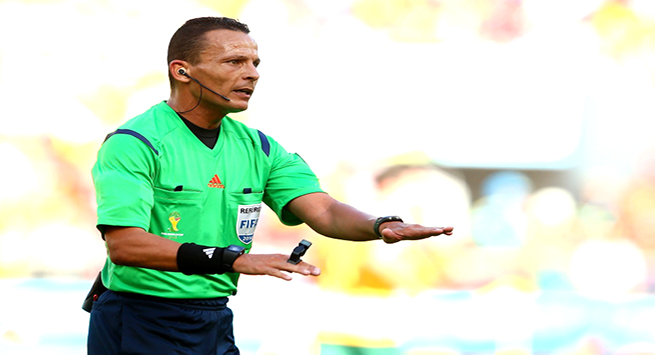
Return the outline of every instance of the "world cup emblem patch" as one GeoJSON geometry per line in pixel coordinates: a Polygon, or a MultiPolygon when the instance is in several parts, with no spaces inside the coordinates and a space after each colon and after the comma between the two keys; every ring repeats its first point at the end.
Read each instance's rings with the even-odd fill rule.
{"type": "Polygon", "coordinates": [[[250,244],[253,239],[255,230],[260,216],[261,208],[261,203],[257,204],[249,205],[238,205],[238,216],[237,220],[236,229],[237,235],[240,241],[245,244],[250,244]]]}
{"type": "Polygon", "coordinates": [[[168,228],[169,233],[170,232],[175,232],[179,231],[177,227],[178,224],[181,218],[180,213],[176,211],[175,211],[171,213],[170,214],[168,219],[172,226],[168,228]]]}
{"type": "Polygon", "coordinates": [[[166,237],[172,240],[174,240],[184,235],[180,230],[179,224],[182,218],[180,213],[178,211],[174,211],[169,214],[167,219],[170,224],[170,227],[166,228],[165,231],[161,231],[161,235],[166,237]]]}

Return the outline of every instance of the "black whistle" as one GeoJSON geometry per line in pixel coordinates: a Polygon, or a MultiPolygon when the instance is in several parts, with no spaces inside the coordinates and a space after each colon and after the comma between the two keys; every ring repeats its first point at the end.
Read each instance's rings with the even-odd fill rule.
{"type": "Polygon", "coordinates": [[[305,254],[307,250],[312,244],[312,243],[308,241],[303,239],[299,244],[299,245],[295,247],[290,256],[287,262],[295,265],[301,262],[301,257],[305,254]]]}

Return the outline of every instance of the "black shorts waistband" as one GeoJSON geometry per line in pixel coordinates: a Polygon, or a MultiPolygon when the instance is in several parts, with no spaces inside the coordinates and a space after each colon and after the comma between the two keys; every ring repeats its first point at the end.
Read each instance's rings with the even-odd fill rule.
{"type": "Polygon", "coordinates": [[[197,298],[185,299],[171,298],[167,298],[128,292],[109,291],[115,293],[120,296],[127,298],[147,301],[167,303],[169,304],[186,305],[196,307],[221,308],[225,308],[228,302],[228,297],[206,298],[207,299],[197,298]]]}

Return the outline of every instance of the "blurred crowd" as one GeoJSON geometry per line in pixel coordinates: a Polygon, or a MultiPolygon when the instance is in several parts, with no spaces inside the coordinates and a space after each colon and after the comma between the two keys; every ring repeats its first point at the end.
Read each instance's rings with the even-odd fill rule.
{"type": "Polygon", "coordinates": [[[420,242],[385,245],[381,243],[351,243],[317,237],[311,230],[300,227],[287,234],[289,227],[280,227],[272,215],[261,225],[259,241],[264,244],[288,240],[287,246],[302,237],[317,243],[313,260],[324,270],[317,282],[324,289],[357,294],[393,294],[400,291],[412,295],[431,290],[478,290],[496,284],[509,285],[527,292],[542,290],[577,292],[595,298],[619,301],[629,294],[653,293],[655,278],[655,217],[655,170],[652,155],[645,157],[633,176],[623,179],[610,172],[597,171],[585,179],[579,191],[571,191],[559,186],[544,186],[537,188],[525,173],[511,170],[490,171],[478,187],[480,196],[472,200],[472,190],[458,169],[440,167],[430,163],[387,166],[375,171],[361,171],[343,166],[335,175],[322,179],[326,191],[373,214],[399,214],[408,222],[434,226],[454,225],[456,232],[452,237],[443,236],[420,242]]]}
{"type": "MultiPolygon", "coordinates": [[[[638,154],[645,156],[627,171],[583,171],[585,183],[577,192],[556,186],[535,188],[529,178],[519,171],[492,169],[482,186],[471,186],[456,169],[425,162],[418,164],[401,160],[385,166],[357,169],[348,158],[321,177],[330,193],[376,212],[382,204],[406,210],[416,223],[441,223],[457,225],[458,237],[453,241],[435,241],[430,252],[432,269],[439,270],[428,277],[423,287],[466,288],[479,286],[500,275],[512,275],[531,280],[534,287],[605,287],[612,289],[621,281],[623,290],[646,291],[650,289],[652,234],[653,176],[651,158],[645,146],[638,154]],[[592,259],[604,250],[620,251],[631,263],[617,262],[615,270],[595,273],[618,280],[582,285],[596,279],[588,276],[600,261],[592,259]],[[631,279],[619,276],[630,270],[631,279]],[[470,262],[465,260],[481,260],[489,258],[488,262],[470,262]]],[[[96,124],[82,124],[72,118],[74,126],[64,134],[58,129],[57,120],[70,127],[65,111],[50,119],[34,117],[34,124],[5,116],[0,134],[0,152],[6,169],[0,180],[3,187],[0,191],[0,276],[15,276],[61,274],[87,275],[98,266],[97,258],[105,252],[94,229],[95,205],[89,171],[104,135],[126,118],[127,96],[148,87],[157,79],[142,79],[131,87],[109,89],[101,84],[96,92],[86,90],[76,98],[87,108],[85,120],[95,117],[96,124]]],[[[330,5],[317,1],[276,1],[265,5],[255,0],[242,0],[228,3],[198,1],[200,5],[229,16],[259,18],[253,14],[259,5],[286,8],[288,25],[326,30],[319,19],[343,16],[344,12],[396,42],[436,43],[462,39],[465,33],[479,41],[507,43],[550,20],[567,17],[572,22],[588,24],[596,33],[604,52],[616,60],[644,63],[639,68],[653,76],[655,49],[655,8],[646,1],[611,0],[585,1],[568,5],[515,0],[417,1],[340,1],[330,5]]],[[[88,4],[78,10],[91,16],[105,4],[88,4]]],[[[2,47],[1,63],[13,63],[11,48],[2,47]]],[[[9,10],[20,8],[20,3],[0,2],[9,10]]],[[[113,16],[121,9],[126,3],[112,4],[113,16]]],[[[405,253],[420,259],[420,253],[397,250],[398,256],[405,253]]],[[[9,70],[5,64],[1,72],[7,77],[9,70]]],[[[377,286],[390,282],[379,279],[377,286]]],[[[70,6],[82,6],[71,0],[70,6]]],[[[33,4],[24,2],[25,10],[33,4]]]]}
{"type": "MultiPolygon", "coordinates": [[[[558,169],[581,182],[577,186],[537,183],[526,170],[499,167],[487,169],[479,183],[467,180],[467,167],[441,164],[424,155],[394,157],[371,164],[344,158],[337,164],[318,167],[324,191],[373,215],[399,214],[409,223],[455,227],[455,234],[415,243],[352,243],[322,238],[304,226],[284,228],[268,210],[256,233],[254,251],[285,252],[305,238],[315,243],[305,257],[324,271],[313,285],[324,291],[341,294],[377,297],[417,296],[436,291],[464,291],[483,294],[507,287],[524,293],[567,292],[603,302],[620,302],[641,296],[650,297],[655,291],[655,154],[654,147],[643,146],[631,156],[617,157],[627,163],[618,172],[615,165],[603,165],[603,157],[594,157],[593,162],[558,169]]],[[[63,277],[93,279],[105,260],[105,247],[95,227],[95,197],[89,172],[104,135],[129,116],[135,98],[155,87],[166,87],[166,77],[135,59],[136,75],[129,81],[120,76],[133,69],[111,67],[101,83],[93,83],[91,76],[75,79],[91,85],[68,87],[71,110],[65,111],[47,99],[31,102],[25,96],[15,97],[13,65],[43,55],[47,60],[31,66],[41,78],[56,72],[66,62],[54,55],[55,45],[25,46],[25,42],[6,35],[0,39],[0,100],[5,112],[0,130],[0,154],[4,168],[0,177],[0,278],[63,277]],[[26,48],[19,54],[14,48],[26,48]]],[[[651,91],[655,84],[655,6],[648,0],[547,1],[527,0],[479,0],[449,1],[433,0],[273,1],[243,0],[231,2],[196,0],[186,6],[241,18],[254,25],[285,9],[281,21],[303,35],[328,39],[335,23],[349,31],[359,30],[395,43],[428,43],[480,41],[501,45],[519,40],[527,33],[540,28],[565,31],[572,23],[587,29],[603,56],[645,77],[651,91]]],[[[70,0],[61,2],[80,16],[106,16],[145,17],[149,10],[124,1],[91,3],[70,0]]],[[[1,13],[41,13],[40,6],[58,6],[54,4],[0,0],[1,13]]],[[[569,355],[604,355],[601,346],[590,339],[569,355]]],[[[620,354],[655,354],[653,350],[638,349],[620,354]]],[[[607,142],[607,153],[615,146],[632,144],[623,137],[624,143],[607,142]]],[[[103,63],[116,57],[81,57],[103,63]]],[[[627,117],[613,117],[610,125],[620,126],[627,117]]],[[[0,28],[6,33],[12,29],[6,20],[0,21],[0,28]]],[[[255,113],[242,119],[258,120],[255,113]]]]}
{"type": "MultiPolygon", "coordinates": [[[[316,243],[316,262],[325,270],[318,282],[326,288],[352,292],[389,292],[401,289],[412,294],[432,289],[476,289],[501,280],[517,283],[522,290],[574,290],[599,297],[613,297],[628,293],[653,292],[655,282],[655,155],[644,155],[633,174],[625,178],[608,171],[596,171],[587,174],[579,191],[571,191],[559,186],[536,187],[525,173],[509,170],[490,171],[480,186],[469,186],[458,169],[441,167],[433,163],[385,165],[376,170],[362,170],[344,165],[332,175],[321,177],[324,188],[328,193],[373,214],[399,214],[409,223],[456,226],[456,235],[421,242],[386,245],[379,243],[350,243],[317,238],[309,229],[283,227],[272,217],[258,229],[259,242],[291,245],[301,236],[316,243]],[[478,189],[479,197],[473,200],[473,188],[478,189]]],[[[6,166],[12,166],[14,174],[3,175],[2,202],[0,206],[0,274],[5,277],[48,276],[64,275],[90,277],[98,270],[104,258],[104,248],[95,227],[94,194],[87,167],[93,162],[96,144],[90,144],[84,149],[45,137],[27,144],[18,139],[4,141],[0,147],[6,166]]]]}

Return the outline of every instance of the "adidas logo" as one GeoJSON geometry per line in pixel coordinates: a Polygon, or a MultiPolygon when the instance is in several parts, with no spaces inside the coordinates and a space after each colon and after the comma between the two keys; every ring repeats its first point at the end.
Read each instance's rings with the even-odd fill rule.
{"type": "Polygon", "coordinates": [[[205,248],[207,249],[203,249],[203,252],[211,259],[213,256],[214,252],[216,248],[205,248]]]}
{"type": "Polygon", "coordinates": [[[222,183],[218,175],[214,175],[214,176],[210,181],[208,184],[208,187],[213,188],[223,188],[225,187],[222,183]]]}

